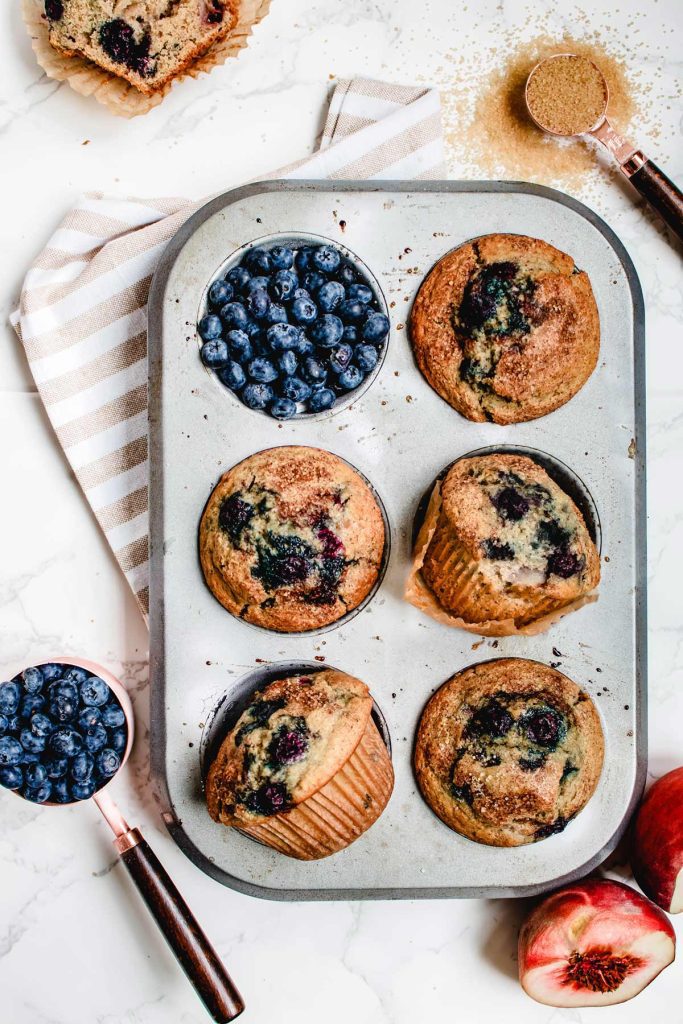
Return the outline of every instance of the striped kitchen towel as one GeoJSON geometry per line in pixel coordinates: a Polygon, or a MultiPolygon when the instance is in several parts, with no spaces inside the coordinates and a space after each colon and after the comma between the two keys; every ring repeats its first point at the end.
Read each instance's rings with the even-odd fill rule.
{"type": "MultiPolygon", "coordinates": [[[[165,246],[188,216],[202,204],[180,199],[120,199],[89,193],[71,210],[27,272],[18,309],[10,318],[25,348],[35,382],[63,450],[146,617],[148,606],[148,478],[146,306],[151,278],[165,246]]],[[[443,150],[438,91],[359,79],[338,82],[334,89],[319,150],[310,157],[268,177],[348,179],[420,179],[444,177],[443,150]]]]}

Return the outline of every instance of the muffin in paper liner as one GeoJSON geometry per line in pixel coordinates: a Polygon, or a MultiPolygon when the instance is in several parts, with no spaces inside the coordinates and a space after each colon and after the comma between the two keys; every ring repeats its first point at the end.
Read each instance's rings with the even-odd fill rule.
{"type": "Polygon", "coordinates": [[[372,717],[373,701],[364,682],[332,668],[309,674],[276,679],[255,693],[249,706],[224,738],[207,774],[206,797],[208,812],[215,821],[238,830],[288,856],[302,860],[320,859],[342,850],[364,833],[380,817],[392,793],[394,776],[390,756],[372,717]]]}
{"type": "Polygon", "coordinates": [[[119,117],[130,118],[144,114],[161,103],[174,84],[187,77],[195,78],[204,73],[208,73],[247,46],[252,30],[268,13],[271,0],[241,0],[237,24],[227,37],[214,44],[208,52],[199,57],[187,68],[151,95],[144,95],[123,79],[101,68],[93,62],[78,56],[65,56],[51,46],[48,36],[48,24],[44,14],[44,0],[23,0],[23,17],[31,38],[32,47],[39,64],[51,79],[67,82],[72,89],[83,96],[92,96],[119,117]]]}
{"type": "Polygon", "coordinates": [[[596,593],[585,594],[559,607],[542,598],[531,604],[533,620],[522,624],[513,617],[477,620],[476,615],[477,596],[476,588],[482,586],[481,580],[475,581],[478,563],[454,537],[449,537],[440,524],[442,507],[442,480],[435,483],[430,497],[426,513],[415,542],[411,569],[405,586],[404,597],[411,604],[443,624],[481,635],[493,637],[520,635],[535,635],[545,631],[556,621],[586,605],[598,600],[596,593]],[[451,598],[462,598],[462,611],[473,615],[466,620],[443,605],[423,575],[425,557],[435,535],[440,549],[440,559],[447,592],[451,598]]]}

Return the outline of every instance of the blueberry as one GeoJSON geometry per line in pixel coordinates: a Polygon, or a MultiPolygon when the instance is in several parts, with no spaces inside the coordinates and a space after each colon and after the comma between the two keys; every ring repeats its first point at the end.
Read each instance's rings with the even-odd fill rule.
{"type": "Polygon", "coordinates": [[[499,738],[505,736],[513,726],[514,720],[509,711],[498,701],[492,699],[474,713],[467,727],[467,732],[475,736],[484,735],[499,738]]]}
{"type": "Polygon", "coordinates": [[[346,299],[338,306],[338,315],[342,318],[345,323],[357,323],[364,317],[367,311],[367,307],[360,301],[351,299],[346,299]]]}
{"type": "Polygon", "coordinates": [[[59,756],[73,757],[82,749],[83,743],[83,739],[80,733],[75,729],[69,726],[63,726],[55,730],[50,737],[48,743],[49,749],[55,754],[59,756]]]}
{"type": "Polygon", "coordinates": [[[325,314],[313,324],[310,330],[311,339],[320,346],[326,348],[333,348],[341,339],[343,331],[343,325],[341,320],[335,314],[325,314]]]}
{"type": "Polygon", "coordinates": [[[261,247],[255,247],[246,253],[243,260],[244,264],[252,274],[268,274],[271,270],[271,261],[269,253],[261,247]]]}
{"type": "Polygon", "coordinates": [[[41,669],[45,682],[51,682],[62,677],[63,671],[63,666],[55,663],[48,663],[41,666],[41,669]]]}
{"type": "Polygon", "coordinates": [[[24,798],[36,803],[44,803],[49,800],[52,792],[52,785],[49,780],[45,780],[39,787],[35,788],[25,784],[20,793],[24,798]]]}
{"type": "Polygon", "coordinates": [[[366,344],[357,346],[354,355],[354,362],[364,374],[371,372],[377,364],[379,357],[377,349],[371,345],[366,344]]]}
{"type": "Polygon", "coordinates": [[[23,750],[31,753],[40,754],[45,749],[46,741],[45,737],[41,736],[37,736],[31,732],[30,728],[26,727],[20,731],[19,739],[23,750]]]}
{"type": "Polygon", "coordinates": [[[545,706],[533,707],[524,712],[518,722],[519,729],[531,742],[542,747],[553,749],[565,738],[567,730],[566,722],[563,716],[553,708],[545,706]]]}
{"type": "Polygon", "coordinates": [[[45,0],[45,14],[48,19],[52,21],[57,21],[61,19],[63,15],[63,0],[45,0]]]}
{"type": "Polygon", "coordinates": [[[22,759],[22,764],[25,765],[37,763],[41,762],[43,754],[43,752],[29,751],[25,750],[22,759]]]}
{"type": "Polygon", "coordinates": [[[232,284],[226,280],[218,279],[213,282],[208,291],[208,297],[209,303],[214,307],[218,309],[234,298],[234,289],[232,284]]]}
{"type": "Polygon", "coordinates": [[[268,749],[269,760],[278,765],[285,765],[294,763],[301,760],[305,756],[308,749],[308,740],[305,734],[299,730],[289,730],[283,726],[273,738],[268,749]]]}
{"type": "Polygon", "coordinates": [[[291,350],[287,350],[278,358],[278,366],[280,370],[284,375],[289,376],[295,373],[298,365],[298,361],[295,353],[291,350]]]}
{"type": "Polygon", "coordinates": [[[13,715],[17,711],[22,693],[22,688],[16,680],[0,683],[0,712],[9,716],[13,715]]]}
{"type": "Polygon", "coordinates": [[[269,325],[280,323],[287,323],[288,321],[287,311],[283,305],[274,302],[269,305],[265,318],[265,323],[269,325]]]}
{"type": "Polygon", "coordinates": [[[273,298],[277,301],[287,301],[292,295],[294,291],[298,286],[298,277],[292,270],[279,270],[275,275],[270,286],[270,292],[273,298]]]}
{"type": "Polygon", "coordinates": [[[294,402],[299,402],[304,401],[310,397],[311,393],[311,389],[310,385],[299,377],[289,376],[284,380],[280,389],[282,395],[286,398],[294,402]]]}
{"type": "Polygon", "coordinates": [[[201,318],[198,324],[198,332],[203,341],[211,341],[220,337],[223,327],[221,320],[216,314],[208,314],[201,318]]]}
{"type": "Polygon", "coordinates": [[[60,693],[49,703],[49,714],[55,721],[63,724],[72,720],[76,717],[78,710],[78,701],[69,694],[60,693]]]}
{"type": "Polygon", "coordinates": [[[93,675],[88,678],[81,686],[80,694],[83,704],[90,706],[100,707],[108,701],[110,694],[110,689],[104,680],[97,676],[93,675]]]}
{"type": "Polygon", "coordinates": [[[253,357],[253,350],[251,341],[247,333],[243,330],[232,330],[227,333],[225,338],[231,355],[239,362],[243,362],[253,357]]]}
{"type": "Polygon", "coordinates": [[[0,766],[16,766],[20,764],[23,758],[24,751],[21,743],[15,737],[6,735],[0,738],[0,766]]]}
{"type": "Polygon", "coordinates": [[[230,282],[236,291],[242,291],[247,285],[250,280],[251,275],[245,267],[241,266],[237,266],[230,269],[226,275],[226,280],[230,282]]]}
{"type": "Polygon", "coordinates": [[[257,814],[269,816],[288,809],[290,803],[290,799],[286,785],[281,782],[265,783],[258,789],[249,793],[245,801],[247,808],[257,814]]]}
{"type": "Polygon", "coordinates": [[[277,270],[283,270],[290,269],[294,262],[294,255],[292,250],[285,246],[276,246],[271,249],[269,254],[272,266],[277,270]]]}
{"type": "Polygon", "coordinates": [[[89,753],[93,754],[104,748],[107,742],[107,732],[102,723],[96,723],[86,730],[84,737],[84,742],[86,749],[89,753]]]}
{"type": "Polygon", "coordinates": [[[270,281],[269,277],[265,276],[257,276],[250,279],[244,291],[247,296],[250,296],[255,290],[263,290],[267,292],[270,281]]]}
{"type": "Polygon", "coordinates": [[[250,378],[260,383],[269,383],[278,378],[278,371],[270,360],[261,357],[257,357],[249,362],[247,368],[250,378]]]}
{"type": "Polygon", "coordinates": [[[357,367],[352,365],[348,367],[345,371],[338,376],[338,380],[339,384],[344,390],[349,391],[357,388],[363,379],[363,375],[357,367]]]}
{"type": "Polygon", "coordinates": [[[41,694],[33,695],[28,694],[23,697],[20,706],[20,714],[22,718],[29,719],[35,713],[43,710],[46,704],[45,698],[41,694]]]}
{"type": "Polygon", "coordinates": [[[365,341],[374,344],[381,342],[388,334],[390,326],[389,320],[384,314],[377,312],[373,312],[367,318],[363,324],[362,329],[362,336],[365,341]]]}
{"type": "Polygon", "coordinates": [[[373,298],[373,293],[370,287],[361,283],[354,283],[348,287],[348,295],[349,299],[357,301],[366,305],[372,302],[373,298]]]}
{"type": "Polygon", "coordinates": [[[303,357],[311,355],[316,351],[315,345],[306,336],[306,335],[302,332],[293,350],[298,355],[303,357]]]}
{"type": "Polygon", "coordinates": [[[273,391],[269,384],[253,383],[249,383],[244,388],[241,394],[242,401],[250,408],[256,410],[264,410],[273,397],[273,391]]]}
{"type": "Polygon", "coordinates": [[[530,506],[529,501],[521,494],[512,487],[506,487],[496,494],[491,500],[501,517],[506,520],[515,521],[519,521],[528,513],[530,506]]]}
{"type": "Polygon", "coordinates": [[[71,797],[73,800],[78,801],[88,799],[92,797],[96,791],[96,785],[94,780],[90,779],[85,782],[73,782],[70,787],[71,797]]]}
{"type": "Polygon", "coordinates": [[[292,303],[291,311],[293,320],[297,323],[302,324],[309,324],[314,322],[318,315],[318,309],[313,301],[308,297],[296,297],[292,303]]]}
{"type": "Polygon", "coordinates": [[[328,388],[324,388],[313,393],[308,403],[308,408],[310,412],[315,413],[320,412],[329,408],[333,405],[335,398],[334,392],[328,388]]]}
{"type": "Polygon", "coordinates": [[[556,575],[563,579],[567,579],[579,573],[583,567],[583,561],[577,556],[567,549],[557,549],[550,555],[547,565],[547,570],[549,575],[556,575]]]}
{"type": "Polygon", "coordinates": [[[348,286],[355,282],[357,278],[357,274],[355,269],[352,264],[344,260],[335,275],[340,282],[346,286],[348,286]]]}
{"type": "Polygon", "coordinates": [[[314,250],[311,259],[312,264],[320,271],[326,273],[333,273],[340,267],[341,259],[339,252],[331,246],[327,245],[322,245],[314,250]]]}
{"type": "Polygon", "coordinates": [[[120,759],[116,751],[111,748],[105,748],[97,754],[95,761],[95,765],[98,775],[108,778],[114,775],[120,766],[120,759]]]}
{"type": "Polygon", "coordinates": [[[12,790],[20,788],[23,784],[23,770],[18,766],[13,765],[0,768],[0,785],[12,790]]]}
{"type": "Polygon", "coordinates": [[[295,257],[295,267],[301,274],[311,269],[311,259],[313,250],[309,246],[304,246],[297,251],[295,257]]]}
{"type": "Polygon", "coordinates": [[[113,731],[110,735],[110,746],[117,754],[122,755],[125,750],[127,743],[127,735],[124,729],[113,731]]]}
{"type": "Polygon", "coordinates": [[[500,560],[509,561],[515,559],[515,552],[513,547],[509,544],[505,542],[500,542],[488,537],[481,544],[483,550],[486,557],[491,560],[500,560]]]}
{"type": "Polygon", "coordinates": [[[135,40],[133,28],[120,17],[103,23],[100,28],[99,35],[99,41],[102,48],[114,63],[122,63],[129,64],[135,49],[135,40]]]}
{"type": "Polygon", "coordinates": [[[338,307],[345,297],[345,291],[343,285],[337,281],[328,281],[320,287],[317,293],[317,299],[320,309],[325,313],[331,313],[338,307]]]}
{"type": "Polygon", "coordinates": [[[270,304],[270,299],[267,292],[263,289],[257,288],[250,292],[245,303],[247,311],[251,317],[258,321],[266,319],[270,304]]]}
{"type": "MultiPolygon", "coordinates": [[[[47,693],[49,700],[52,701],[59,697],[63,697],[74,702],[78,702],[80,681],[78,685],[72,681],[65,678],[53,682],[48,686],[47,693]]],[[[82,681],[87,680],[87,673],[84,673],[82,681]]]]}
{"type": "Polygon", "coordinates": [[[300,329],[293,325],[277,323],[268,328],[266,335],[267,341],[270,348],[273,352],[281,352],[285,350],[295,348],[300,336],[300,329]]]}
{"type": "Polygon", "coordinates": [[[107,728],[121,728],[125,723],[125,715],[121,707],[118,703],[112,702],[103,709],[102,718],[103,725],[107,728]]]}
{"type": "Polygon", "coordinates": [[[246,383],[246,375],[241,365],[237,361],[230,360],[228,364],[217,372],[217,375],[223,384],[233,391],[239,391],[246,383]]]}
{"type": "Polygon", "coordinates": [[[22,673],[22,677],[25,690],[32,695],[39,693],[42,689],[44,682],[44,677],[40,667],[32,667],[27,669],[22,673]]]}
{"type": "Polygon", "coordinates": [[[75,782],[82,783],[90,779],[93,772],[95,763],[93,757],[86,751],[82,751],[73,758],[70,769],[70,774],[75,782]]]}
{"type": "MultiPolygon", "coordinates": [[[[270,406],[270,414],[275,418],[282,420],[290,419],[296,415],[297,410],[296,403],[292,400],[286,397],[282,397],[274,399],[270,406]]],[[[287,378],[288,381],[293,378],[287,378]]]]}
{"type": "Polygon", "coordinates": [[[245,307],[241,302],[232,301],[225,304],[220,311],[220,318],[222,322],[228,330],[237,329],[244,330],[249,320],[245,307]]]}
{"type": "Polygon", "coordinates": [[[324,384],[327,378],[327,371],[323,363],[318,359],[314,357],[309,357],[304,360],[303,371],[304,379],[310,384],[324,384]]]}
{"type": "Polygon", "coordinates": [[[97,707],[90,706],[82,709],[78,717],[78,726],[84,731],[100,723],[102,719],[102,711],[97,707]]]}
{"type": "Polygon", "coordinates": [[[228,347],[225,340],[218,338],[213,340],[207,341],[202,345],[200,352],[200,356],[204,365],[213,369],[217,369],[225,366],[228,362],[230,357],[228,347]]]}
{"type": "Polygon", "coordinates": [[[88,671],[78,666],[70,666],[63,675],[63,682],[79,686],[87,679],[89,675],[88,671]]]}
{"type": "Polygon", "coordinates": [[[326,280],[324,276],[316,271],[311,271],[305,274],[302,282],[305,289],[312,295],[316,293],[325,283],[326,280]]]}
{"type": "Polygon", "coordinates": [[[55,725],[51,718],[42,713],[38,712],[32,716],[30,726],[32,732],[36,735],[44,738],[50,735],[54,729],[55,725]]]}
{"type": "Polygon", "coordinates": [[[342,373],[349,365],[353,356],[353,349],[349,344],[342,343],[330,353],[329,363],[332,370],[337,373],[342,373]]]}
{"type": "Polygon", "coordinates": [[[54,802],[63,804],[72,802],[68,780],[65,778],[60,778],[53,782],[52,791],[52,799],[54,802]]]}
{"type": "Polygon", "coordinates": [[[355,325],[348,324],[343,327],[342,341],[347,344],[354,346],[358,343],[358,327],[355,325]]]}
{"type": "Polygon", "coordinates": [[[25,784],[32,788],[38,788],[47,780],[48,776],[45,766],[40,763],[35,763],[27,766],[24,770],[24,774],[25,784]]]}
{"type": "Polygon", "coordinates": [[[55,779],[62,778],[67,772],[69,765],[69,759],[66,757],[49,757],[44,763],[47,776],[51,779],[55,779]]]}
{"type": "Polygon", "coordinates": [[[9,717],[3,714],[0,714],[0,735],[4,735],[9,729],[9,717]]]}

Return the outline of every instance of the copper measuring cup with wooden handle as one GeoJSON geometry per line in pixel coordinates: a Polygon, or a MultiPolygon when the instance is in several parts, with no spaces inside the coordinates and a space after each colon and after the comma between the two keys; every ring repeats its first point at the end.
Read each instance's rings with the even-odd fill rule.
{"type": "MultiPolygon", "coordinates": [[[[227,1024],[241,1014],[245,1005],[240,994],[205,934],[167,872],[137,828],[131,828],[110,794],[108,783],[91,796],[115,835],[114,846],[145,903],[190,982],[212,1018],[219,1024],[227,1024]]],[[[113,692],[122,708],[126,719],[127,741],[117,774],[128,759],[133,743],[134,719],[132,704],[124,686],[105,668],[88,660],[69,657],[55,657],[41,661],[83,668],[104,680],[113,692]]],[[[49,803],[44,806],[63,806],[49,803]]]]}
{"type": "Polygon", "coordinates": [[[570,138],[585,134],[592,136],[608,149],[617,161],[622,173],[679,238],[683,242],[683,193],[640,149],[615,131],[607,117],[609,91],[607,83],[599,68],[587,58],[573,54],[563,53],[554,55],[538,63],[529,74],[525,88],[525,102],[530,117],[541,130],[557,137],[570,138]],[[593,125],[578,133],[562,133],[542,122],[529,99],[529,86],[535,76],[552,61],[567,58],[583,61],[595,71],[602,79],[604,98],[604,107],[593,125]]]}

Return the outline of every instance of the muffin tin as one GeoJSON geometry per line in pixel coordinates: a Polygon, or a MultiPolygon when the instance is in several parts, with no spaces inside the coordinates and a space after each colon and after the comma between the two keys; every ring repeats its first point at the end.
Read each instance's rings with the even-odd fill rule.
{"type": "Polygon", "coordinates": [[[152,767],[167,827],[185,853],[209,875],[242,892],[275,899],[467,897],[531,895],[586,874],[615,847],[644,783],[646,694],[644,340],[642,296],[633,266],[621,243],[598,217],[575,200],[542,186],[487,182],[280,182],[254,184],[218,197],[194,214],[169,245],[156,274],[150,298],[151,574],[152,767]],[[539,636],[486,639],[439,624],[402,600],[419,502],[436,477],[455,459],[483,448],[521,447],[551,468],[564,465],[597,510],[592,527],[601,534],[603,570],[599,601],[570,615],[539,636]],[[597,369],[579,394],[559,410],[538,420],[506,427],[468,422],[445,404],[423,379],[414,362],[405,326],[414,296],[425,275],[444,253],[472,237],[499,230],[538,236],[572,255],[591,278],[601,318],[601,354],[597,369]],[[427,699],[449,676],[475,662],[508,655],[552,663],[590,693],[601,715],[606,743],[604,771],[593,799],[564,832],[529,846],[507,849],[476,845],[446,828],[422,801],[412,772],[412,755],[416,726],[427,699]],[[204,504],[221,473],[255,451],[289,443],[327,448],[357,468],[376,488],[387,514],[392,549],[383,583],[359,614],[312,634],[282,634],[251,627],[226,613],[203,584],[197,553],[197,529],[204,504]],[[367,682],[390,736],[397,785],[381,819],[352,847],[317,863],[293,861],[210,819],[202,793],[203,750],[213,745],[248,693],[277,675],[308,664],[332,665],[367,682]],[[204,369],[197,355],[196,321],[207,285],[238,249],[252,242],[298,234],[321,236],[359,256],[379,283],[393,323],[383,364],[367,388],[342,409],[280,423],[244,407],[204,369]]]}

